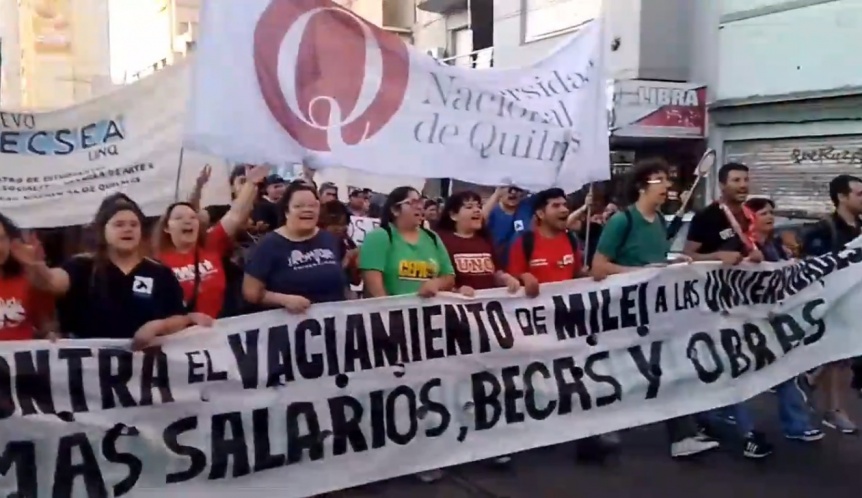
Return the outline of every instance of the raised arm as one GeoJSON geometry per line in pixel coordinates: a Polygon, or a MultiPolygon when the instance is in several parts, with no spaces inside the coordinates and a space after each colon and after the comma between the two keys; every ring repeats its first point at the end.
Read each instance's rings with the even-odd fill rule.
{"type": "Polygon", "coordinates": [[[267,176],[269,169],[263,166],[246,168],[246,182],[242,187],[231,205],[229,210],[222,218],[220,222],[225,231],[230,237],[234,237],[240,230],[245,228],[252,213],[257,196],[259,186],[267,176]]]}

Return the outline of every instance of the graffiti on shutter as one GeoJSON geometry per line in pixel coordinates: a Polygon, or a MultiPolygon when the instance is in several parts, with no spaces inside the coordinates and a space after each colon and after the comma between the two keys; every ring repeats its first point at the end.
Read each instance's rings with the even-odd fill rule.
{"type": "Polygon", "coordinates": [[[750,194],[768,196],[775,201],[778,210],[802,211],[816,215],[830,212],[832,208],[828,190],[829,180],[842,173],[862,177],[862,135],[838,136],[784,139],[731,141],[724,143],[724,162],[739,162],[750,167],[750,194]]]}

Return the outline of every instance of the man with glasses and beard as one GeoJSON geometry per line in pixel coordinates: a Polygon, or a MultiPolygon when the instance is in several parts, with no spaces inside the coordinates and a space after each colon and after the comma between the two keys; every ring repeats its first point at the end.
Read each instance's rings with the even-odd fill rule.
{"type": "MultiPolygon", "coordinates": [[[[670,182],[666,163],[658,158],[636,164],[631,173],[631,185],[628,198],[633,202],[632,206],[611,216],[601,233],[592,264],[592,275],[597,280],[602,280],[611,275],[622,273],[649,266],[666,266],[670,244],[668,238],[666,222],[661,211],[661,206],[666,200],[670,182]]],[[[670,453],[673,458],[690,456],[716,448],[720,445],[712,440],[698,437],[697,426],[692,417],[679,417],[665,421],[670,441],[670,453]]]]}
{"type": "Polygon", "coordinates": [[[499,187],[485,203],[483,209],[483,214],[485,225],[502,265],[507,264],[509,251],[514,241],[520,233],[532,229],[533,209],[532,200],[523,189],[516,187],[499,187]]]}

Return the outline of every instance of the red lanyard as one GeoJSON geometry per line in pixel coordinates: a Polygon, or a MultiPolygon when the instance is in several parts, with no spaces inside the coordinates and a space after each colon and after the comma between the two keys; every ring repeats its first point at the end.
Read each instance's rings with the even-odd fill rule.
{"type": "Polygon", "coordinates": [[[725,203],[719,203],[719,206],[722,210],[735,233],[738,236],[749,252],[756,249],[754,242],[753,229],[754,231],[754,216],[749,209],[742,205],[742,211],[748,222],[749,228],[747,232],[743,231],[738,221],[725,203]]]}

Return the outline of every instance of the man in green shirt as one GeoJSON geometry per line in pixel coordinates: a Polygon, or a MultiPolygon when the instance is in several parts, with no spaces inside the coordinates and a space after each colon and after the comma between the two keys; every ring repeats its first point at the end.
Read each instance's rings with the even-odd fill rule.
{"type": "MultiPolygon", "coordinates": [[[[667,190],[670,185],[667,163],[657,159],[638,163],[631,172],[631,183],[630,200],[634,202],[630,207],[613,215],[602,230],[592,264],[592,274],[595,279],[600,280],[612,275],[629,271],[645,266],[666,265],[669,246],[665,222],[660,209],[667,197],[667,190]]],[[[671,443],[670,448],[671,456],[675,458],[689,456],[719,447],[716,441],[698,437],[696,423],[692,417],[679,417],[665,421],[671,443]]]]}

